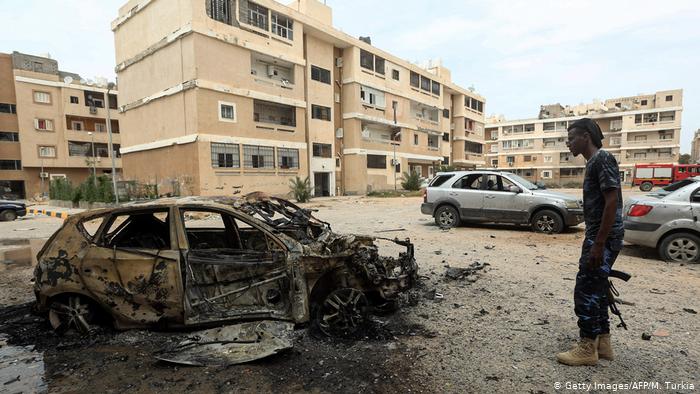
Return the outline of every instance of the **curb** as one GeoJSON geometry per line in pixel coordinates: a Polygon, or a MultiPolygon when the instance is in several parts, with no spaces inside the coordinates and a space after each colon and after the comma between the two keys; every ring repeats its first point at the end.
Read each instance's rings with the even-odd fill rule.
{"type": "Polygon", "coordinates": [[[69,214],[66,212],[48,211],[44,209],[40,209],[28,208],[27,211],[30,214],[36,214],[34,215],[41,214],[53,217],[65,219],[69,217],[69,214]]]}

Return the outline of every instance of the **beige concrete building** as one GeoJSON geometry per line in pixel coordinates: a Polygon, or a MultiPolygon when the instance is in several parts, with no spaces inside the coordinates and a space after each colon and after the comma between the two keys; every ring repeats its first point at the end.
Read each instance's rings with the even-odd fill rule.
{"type": "Polygon", "coordinates": [[[392,189],[403,171],[413,170],[427,178],[438,164],[447,163],[469,168],[483,163],[484,98],[451,82],[450,72],[436,61],[420,67],[372,46],[369,39],[356,39],[332,27],[332,9],[316,0],[298,0],[286,6],[271,0],[250,1],[246,0],[131,0],[120,9],[118,18],[113,22],[124,134],[122,150],[125,178],[159,184],[160,192],[211,195],[261,190],[275,194],[287,194],[290,177],[309,177],[317,195],[361,194],[371,190],[392,189]]]}
{"type": "MultiPolygon", "coordinates": [[[[0,54],[0,195],[9,198],[27,198],[43,192],[48,193],[49,181],[58,177],[67,177],[75,184],[82,182],[95,169],[97,175],[111,173],[111,161],[108,147],[107,118],[107,91],[83,80],[76,74],[59,71],[57,60],[14,52],[10,54],[0,54]]],[[[114,148],[117,156],[120,145],[120,115],[117,110],[117,91],[113,90],[109,97],[114,148]]],[[[117,168],[121,168],[121,158],[115,162],[117,168]]]]}
{"type": "Polygon", "coordinates": [[[691,145],[691,163],[700,163],[700,129],[699,129],[695,132],[691,145]]]}
{"type": "Polygon", "coordinates": [[[677,163],[679,159],[682,104],[682,90],[658,91],[653,94],[610,99],[581,105],[564,107],[559,104],[542,106],[538,119],[531,119],[507,121],[501,117],[492,117],[487,121],[485,137],[486,167],[510,171],[529,179],[547,184],[565,185],[582,181],[586,162],[581,156],[573,158],[566,146],[567,128],[573,121],[588,116],[598,123],[604,134],[603,147],[617,157],[623,181],[631,182],[635,165],[645,163],[677,163]]]}

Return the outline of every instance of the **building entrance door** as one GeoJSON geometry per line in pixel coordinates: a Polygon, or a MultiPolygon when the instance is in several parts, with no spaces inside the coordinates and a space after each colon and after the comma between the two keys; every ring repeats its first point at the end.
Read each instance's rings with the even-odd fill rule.
{"type": "Polygon", "coordinates": [[[325,196],[330,196],[330,173],[314,173],[314,194],[316,197],[325,196]]]}

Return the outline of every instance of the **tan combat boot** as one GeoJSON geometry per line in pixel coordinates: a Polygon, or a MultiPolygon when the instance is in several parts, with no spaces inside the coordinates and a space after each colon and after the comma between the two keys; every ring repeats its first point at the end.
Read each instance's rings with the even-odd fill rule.
{"type": "Polygon", "coordinates": [[[607,334],[602,334],[598,336],[598,357],[601,359],[611,360],[610,361],[614,360],[614,354],[613,350],[611,346],[611,337],[609,333],[607,334]]]}
{"type": "Polygon", "coordinates": [[[557,361],[563,364],[572,366],[589,365],[596,365],[598,358],[598,339],[581,338],[578,344],[576,345],[569,351],[557,354],[557,361]]]}

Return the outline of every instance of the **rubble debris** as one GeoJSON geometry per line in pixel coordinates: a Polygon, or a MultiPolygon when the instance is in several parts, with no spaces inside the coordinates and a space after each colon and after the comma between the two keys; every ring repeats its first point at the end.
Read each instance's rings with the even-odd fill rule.
{"type": "Polygon", "coordinates": [[[194,366],[217,366],[224,367],[248,362],[270,356],[292,347],[293,343],[291,337],[294,327],[294,323],[277,321],[256,321],[226,326],[190,333],[186,339],[171,345],[157,354],[156,359],[169,363],[194,366]]]}
{"type": "Polygon", "coordinates": [[[533,323],[535,325],[548,325],[549,323],[550,322],[546,319],[538,318],[537,322],[533,323]]]}
{"type": "Polygon", "coordinates": [[[444,274],[446,278],[454,280],[467,279],[469,276],[474,275],[479,271],[490,265],[489,263],[483,263],[476,261],[478,262],[474,262],[467,267],[466,268],[446,266],[445,274],[444,274]]]}
{"type": "Polygon", "coordinates": [[[495,249],[495,245],[485,245],[484,248],[488,250],[492,250],[495,249]]]}
{"type": "Polygon", "coordinates": [[[652,294],[664,295],[667,293],[665,292],[655,288],[653,288],[648,291],[652,294]]]}
{"type": "Polygon", "coordinates": [[[647,333],[642,333],[642,336],[641,336],[643,340],[647,340],[647,341],[651,340],[651,335],[647,333]]]}
{"type": "Polygon", "coordinates": [[[11,384],[15,382],[19,382],[20,380],[20,375],[19,375],[14,378],[3,383],[3,385],[7,385],[11,384]]]}
{"type": "Polygon", "coordinates": [[[377,233],[396,232],[406,231],[406,229],[404,228],[397,228],[397,229],[379,230],[374,232],[377,233]]]}
{"type": "Polygon", "coordinates": [[[697,314],[697,311],[693,310],[695,309],[687,308],[683,308],[683,312],[684,311],[691,314],[697,314]]]}

